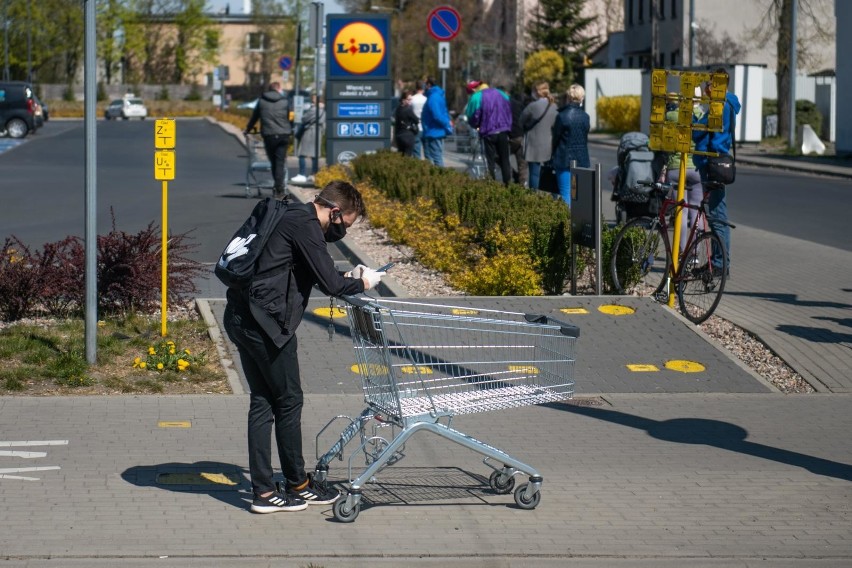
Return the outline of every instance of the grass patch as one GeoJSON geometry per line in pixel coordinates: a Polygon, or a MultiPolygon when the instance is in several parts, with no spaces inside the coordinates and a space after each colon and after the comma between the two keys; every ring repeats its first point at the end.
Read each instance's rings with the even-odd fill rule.
{"type": "Polygon", "coordinates": [[[228,393],[230,389],[204,321],[192,316],[169,322],[167,338],[160,337],[160,321],[158,316],[132,315],[99,322],[97,333],[97,363],[91,367],[86,362],[85,325],[82,319],[31,321],[10,324],[0,331],[0,394],[46,395],[155,393],[160,394],[228,393]],[[161,371],[156,368],[159,361],[166,363],[161,371]],[[151,365],[139,364],[149,360],[151,365]]]}

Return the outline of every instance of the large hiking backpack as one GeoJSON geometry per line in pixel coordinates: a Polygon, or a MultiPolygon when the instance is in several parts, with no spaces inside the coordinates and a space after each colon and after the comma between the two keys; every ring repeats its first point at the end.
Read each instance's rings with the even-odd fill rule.
{"type": "Polygon", "coordinates": [[[617,152],[618,171],[613,192],[613,200],[632,203],[646,203],[649,197],[633,192],[638,186],[637,181],[655,181],[657,172],[655,165],[655,153],[650,150],[648,136],[641,132],[628,132],[621,137],[617,152]]]}
{"type": "Polygon", "coordinates": [[[282,218],[289,205],[287,200],[279,200],[272,197],[267,197],[256,205],[251,214],[242,225],[234,234],[218,260],[214,270],[215,275],[226,285],[231,288],[240,289],[248,287],[255,275],[257,262],[271,234],[282,218]]]}

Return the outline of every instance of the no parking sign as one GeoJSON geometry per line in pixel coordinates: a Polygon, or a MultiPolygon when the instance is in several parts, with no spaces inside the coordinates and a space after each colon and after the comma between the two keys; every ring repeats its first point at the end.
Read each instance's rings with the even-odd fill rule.
{"type": "Polygon", "coordinates": [[[430,34],[438,41],[448,41],[456,37],[461,29],[461,18],[458,12],[453,8],[449,6],[441,6],[432,10],[427,17],[427,27],[430,34]]]}

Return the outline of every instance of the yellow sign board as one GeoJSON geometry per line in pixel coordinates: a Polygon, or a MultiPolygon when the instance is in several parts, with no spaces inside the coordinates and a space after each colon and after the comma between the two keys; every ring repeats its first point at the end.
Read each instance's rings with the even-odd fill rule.
{"type": "Polygon", "coordinates": [[[176,121],[173,119],[163,118],[155,121],[155,149],[174,149],[176,140],[176,121]]]}
{"type": "Polygon", "coordinates": [[[155,179],[167,181],[175,179],[175,154],[174,150],[162,150],[155,152],[154,158],[155,179]]]}

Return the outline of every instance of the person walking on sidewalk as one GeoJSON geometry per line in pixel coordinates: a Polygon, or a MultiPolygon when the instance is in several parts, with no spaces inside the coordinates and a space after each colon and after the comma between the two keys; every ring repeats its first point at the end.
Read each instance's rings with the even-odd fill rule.
{"type": "Polygon", "coordinates": [[[559,193],[564,201],[571,207],[571,162],[576,160],[576,166],[586,168],[590,167],[590,161],[588,149],[588,135],[590,128],[590,116],[581,108],[585,95],[585,89],[580,84],[572,84],[566,93],[567,104],[559,109],[559,114],[553,126],[552,135],[553,152],[552,161],[556,174],[559,193]]]}
{"type": "Polygon", "coordinates": [[[316,142],[325,125],[325,112],[324,105],[318,101],[316,95],[311,95],[311,104],[303,112],[302,123],[297,131],[296,136],[299,146],[298,152],[299,172],[291,181],[298,184],[304,184],[312,181],[318,170],[318,158],[316,150],[316,142]],[[311,171],[310,178],[307,177],[307,158],[311,158],[311,171]]]}
{"type": "Polygon", "coordinates": [[[339,274],[327,249],[327,243],[339,241],[355,221],[367,213],[358,189],[346,182],[334,181],[327,185],[311,204],[290,204],[257,260],[257,276],[246,290],[228,289],[224,321],[226,332],[237,348],[250,390],[248,417],[249,467],[254,498],[250,510],[256,514],[303,510],[310,504],[332,504],[340,495],[305,472],[302,444],[301,418],[303,399],[295,333],[300,323],[314,284],[331,296],[358,294],[377,285],[383,274],[359,264],[351,273],[339,274]],[[273,481],[271,438],[273,425],[281,467],[285,481],[282,493],[273,481]]]}
{"type": "Polygon", "coordinates": [[[266,92],[259,98],[248,123],[243,133],[248,134],[260,120],[260,129],[266,153],[271,165],[274,183],[273,192],[277,197],[285,194],[284,174],[286,165],[286,154],[292,132],[292,128],[289,119],[289,103],[287,97],[282,95],[280,83],[272,82],[266,92]]]}
{"type": "Polygon", "coordinates": [[[424,157],[438,167],[444,167],[443,154],[443,142],[447,135],[452,134],[453,130],[452,124],[449,114],[443,89],[436,84],[434,78],[427,78],[426,83],[426,93],[427,100],[422,112],[421,119],[423,130],[424,157]]]}
{"type": "MultiPolygon", "coordinates": [[[[741,109],[741,105],[736,95],[730,92],[726,92],[723,114],[723,126],[721,132],[713,132],[694,130],[693,137],[696,151],[708,151],[723,154],[730,153],[733,139],[731,134],[735,127],[736,116],[741,109]]],[[[727,224],[728,219],[726,197],[726,189],[722,188],[711,192],[708,202],[708,221],[714,230],[720,237],[727,252],[727,265],[730,272],[731,260],[731,233],[730,228],[727,224]]],[[[707,156],[701,155],[694,155],[694,162],[703,183],[707,181],[707,156]]],[[[712,262],[715,267],[722,267],[722,252],[714,249],[712,262]]],[[[710,97],[710,82],[704,84],[704,95],[710,97]]],[[[728,73],[724,68],[717,68],[713,73],[728,73]]],[[[704,124],[708,122],[709,112],[699,122],[704,124]]]]}
{"type": "Polygon", "coordinates": [[[525,107],[520,118],[521,125],[525,133],[524,154],[529,170],[529,188],[539,190],[542,165],[551,159],[553,149],[552,138],[552,127],[558,115],[557,108],[546,81],[540,81],[534,84],[533,95],[536,100],[525,107]]]}
{"type": "Polygon", "coordinates": [[[394,142],[399,152],[408,157],[414,156],[415,141],[419,136],[419,122],[411,104],[412,96],[412,92],[407,90],[402,92],[399,105],[394,112],[394,142]]]}

